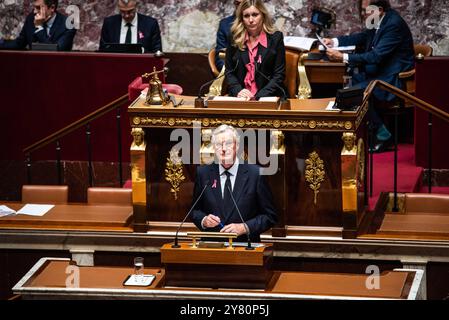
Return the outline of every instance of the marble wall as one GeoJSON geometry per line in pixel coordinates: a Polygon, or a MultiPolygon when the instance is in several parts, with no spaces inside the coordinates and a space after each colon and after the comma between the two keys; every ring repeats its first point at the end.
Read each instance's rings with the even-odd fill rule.
{"type": "MultiPolygon", "coordinates": [[[[215,44],[215,33],[220,19],[230,14],[233,10],[232,0],[185,0],[181,1],[167,0],[141,0],[139,11],[157,18],[160,24],[163,40],[163,49],[167,52],[206,52],[215,44]]],[[[360,21],[358,17],[358,1],[328,0],[292,0],[286,1],[272,0],[266,2],[269,9],[273,14],[277,27],[287,35],[308,36],[312,31],[309,22],[310,13],[314,6],[322,6],[335,10],[337,14],[337,22],[335,27],[330,31],[331,35],[356,31],[360,28],[360,21]]],[[[433,46],[435,55],[449,55],[449,0],[391,0],[392,6],[398,10],[409,24],[415,39],[416,43],[427,43],[433,46]]],[[[104,17],[116,13],[115,0],[104,1],[94,0],[60,0],[60,11],[64,12],[68,5],[76,5],[80,11],[80,28],[76,37],[75,50],[97,50],[102,21],[104,17]]],[[[26,14],[31,11],[31,0],[0,0],[0,37],[8,38],[15,37],[20,31],[26,14]]]]}

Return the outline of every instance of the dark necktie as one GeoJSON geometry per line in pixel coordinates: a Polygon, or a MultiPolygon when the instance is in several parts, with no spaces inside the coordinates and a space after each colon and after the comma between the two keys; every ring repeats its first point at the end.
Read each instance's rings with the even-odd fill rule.
{"type": "Polygon", "coordinates": [[[48,34],[48,26],[46,22],[44,22],[42,26],[44,31],[45,31],[45,33],[48,37],[49,32],[48,34]]]}
{"type": "Polygon", "coordinates": [[[224,213],[226,216],[230,215],[233,208],[233,204],[231,196],[232,186],[230,178],[231,174],[230,172],[226,170],[224,173],[226,175],[226,179],[223,199],[224,203],[224,207],[225,211],[224,213]]]}
{"type": "Polygon", "coordinates": [[[132,38],[131,32],[131,28],[132,24],[127,22],[126,27],[128,27],[128,29],[126,35],[125,42],[126,44],[130,44],[131,42],[131,36],[132,38]]]}

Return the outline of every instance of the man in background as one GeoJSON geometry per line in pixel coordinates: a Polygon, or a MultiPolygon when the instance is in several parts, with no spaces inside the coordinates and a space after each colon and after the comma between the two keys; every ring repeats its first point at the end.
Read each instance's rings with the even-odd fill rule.
{"type": "Polygon", "coordinates": [[[121,13],[105,18],[102,27],[100,43],[100,51],[104,49],[107,43],[113,43],[142,44],[146,53],[154,53],[158,51],[162,51],[162,47],[160,29],[157,20],[151,17],[137,13],[138,0],[118,0],[118,9],[121,13]]]}
{"type": "Polygon", "coordinates": [[[14,40],[4,41],[0,42],[0,47],[4,49],[23,49],[27,48],[31,49],[33,43],[53,44],[57,44],[57,51],[71,51],[73,44],[73,40],[77,30],[66,23],[67,17],[57,11],[58,4],[58,0],[35,0],[33,3],[33,12],[28,15],[26,19],[23,27],[18,37],[14,40]]]}
{"type": "Polygon", "coordinates": [[[221,20],[220,21],[218,29],[216,36],[216,44],[215,51],[216,49],[215,63],[218,70],[220,71],[224,65],[224,60],[219,58],[219,52],[226,49],[230,43],[230,33],[231,27],[235,19],[235,13],[238,7],[243,0],[234,0],[234,4],[235,8],[233,15],[227,17],[221,20]]]}
{"type": "MultiPolygon", "coordinates": [[[[390,5],[389,0],[362,0],[361,5],[363,18],[367,19],[367,25],[371,22],[371,27],[357,33],[332,39],[324,39],[325,43],[330,47],[347,46],[351,45],[364,46],[364,50],[360,53],[343,53],[329,48],[326,53],[330,60],[337,61],[342,61],[348,64],[354,69],[358,69],[358,73],[353,74],[353,84],[365,89],[372,80],[378,79],[402,89],[402,84],[398,76],[400,73],[414,68],[414,51],[412,34],[407,24],[399,14],[390,5]],[[366,12],[368,5],[375,6],[379,14],[376,20],[374,16],[368,16],[366,12]]],[[[369,114],[369,119],[376,135],[376,141],[374,151],[381,151],[386,141],[391,141],[391,134],[375,110],[370,107],[369,114]]],[[[374,91],[374,105],[380,101],[392,101],[395,96],[383,90],[378,89],[374,91]]]]}

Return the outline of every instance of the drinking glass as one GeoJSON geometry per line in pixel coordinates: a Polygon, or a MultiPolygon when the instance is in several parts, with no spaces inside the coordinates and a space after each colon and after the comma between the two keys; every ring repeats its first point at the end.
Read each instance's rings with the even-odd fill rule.
{"type": "Polygon", "coordinates": [[[142,257],[135,257],[134,260],[134,273],[137,282],[143,282],[144,276],[143,278],[144,272],[144,258],[142,257]]]}

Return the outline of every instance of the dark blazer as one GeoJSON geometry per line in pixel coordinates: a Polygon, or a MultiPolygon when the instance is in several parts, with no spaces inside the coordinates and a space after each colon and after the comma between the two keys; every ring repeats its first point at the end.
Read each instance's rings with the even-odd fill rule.
{"type": "Polygon", "coordinates": [[[233,15],[225,18],[220,21],[217,33],[216,40],[216,44],[215,51],[216,49],[215,63],[219,71],[221,70],[224,64],[223,60],[219,58],[218,52],[223,49],[225,49],[229,46],[230,42],[229,43],[230,35],[231,31],[230,30],[233,23],[235,19],[235,15],[233,15]]]}
{"type": "MultiPolygon", "coordinates": [[[[159,50],[162,51],[162,46],[160,30],[157,20],[149,16],[138,14],[137,25],[137,42],[143,44],[146,53],[154,53],[159,50]],[[143,33],[143,39],[138,35],[143,33]]],[[[102,27],[100,43],[100,51],[104,48],[106,43],[120,43],[120,39],[122,16],[119,14],[105,18],[102,27]]]]}
{"type": "Polygon", "coordinates": [[[19,36],[15,40],[5,41],[2,45],[3,48],[12,49],[24,49],[28,46],[30,49],[33,42],[53,44],[58,44],[58,51],[71,51],[73,44],[73,40],[76,33],[76,29],[66,29],[66,21],[67,17],[57,12],[56,17],[51,28],[48,36],[46,31],[42,30],[36,33],[35,32],[36,29],[34,25],[34,13],[30,13],[27,17],[19,36]]]}
{"type": "MultiPolygon", "coordinates": [[[[271,191],[264,177],[259,174],[259,166],[250,164],[239,164],[239,166],[233,190],[233,195],[244,220],[249,228],[251,241],[260,242],[260,234],[272,227],[277,221],[277,214],[273,204],[271,191]]],[[[222,197],[219,173],[219,168],[217,164],[210,165],[197,167],[193,198],[193,202],[197,199],[205,185],[208,184],[200,200],[192,212],[192,220],[199,229],[202,230],[201,222],[204,217],[209,214],[213,214],[220,217],[223,224],[238,223],[242,222],[235,207],[231,213],[224,213],[224,205],[222,197]]],[[[237,238],[237,241],[247,241],[246,234],[237,238]]],[[[220,231],[220,226],[215,228],[207,229],[203,231],[220,231]]]]}
{"type": "MultiPolygon", "coordinates": [[[[285,50],[282,33],[278,31],[272,34],[267,34],[267,49],[259,44],[258,51],[256,58],[256,68],[268,78],[267,79],[257,72],[255,74],[255,78],[258,89],[256,95],[256,99],[268,96],[284,96],[284,91],[288,98],[288,92],[284,86],[286,62],[285,57],[285,50]],[[257,63],[259,54],[261,57],[261,64],[257,63]],[[282,91],[279,87],[283,89],[282,91]]],[[[226,77],[229,95],[236,96],[244,87],[244,81],[247,71],[245,65],[249,63],[249,57],[248,50],[241,51],[236,47],[232,45],[227,47],[225,64],[228,71],[236,70],[228,73],[226,77]]]]}
{"type": "MultiPolygon", "coordinates": [[[[373,79],[380,79],[397,87],[402,89],[402,84],[398,76],[399,72],[408,71],[414,67],[414,55],[413,40],[411,32],[407,24],[395,10],[391,9],[386,12],[384,17],[378,30],[374,29],[367,29],[362,32],[347,36],[338,37],[339,45],[344,46],[351,45],[364,46],[366,50],[362,53],[349,54],[349,63],[352,65],[361,65],[363,73],[353,76],[353,83],[365,88],[373,79]]],[[[381,90],[377,90],[373,93],[380,100],[388,101],[394,99],[393,95],[381,90]]]]}

